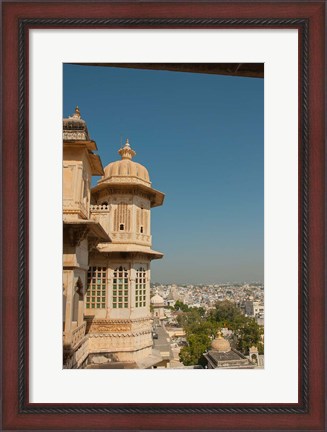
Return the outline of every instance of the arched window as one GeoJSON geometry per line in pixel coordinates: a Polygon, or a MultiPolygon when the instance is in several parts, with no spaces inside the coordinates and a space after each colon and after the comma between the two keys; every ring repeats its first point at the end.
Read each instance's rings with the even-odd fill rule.
{"type": "Polygon", "coordinates": [[[129,298],[128,291],[129,293],[129,271],[121,266],[114,270],[113,278],[112,299],[112,306],[115,310],[115,308],[128,308],[129,298]]]}
{"type": "Polygon", "coordinates": [[[143,207],[143,205],[142,205],[137,209],[136,216],[136,221],[137,231],[143,234],[143,233],[147,234],[148,232],[148,210],[143,207]]]}
{"type": "Polygon", "coordinates": [[[146,305],[146,270],[142,267],[141,267],[136,271],[136,275],[135,296],[135,307],[145,307],[146,305]]]}
{"type": "Polygon", "coordinates": [[[119,229],[120,231],[124,231],[124,228],[125,230],[124,224],[120,224],[119,229]]]}

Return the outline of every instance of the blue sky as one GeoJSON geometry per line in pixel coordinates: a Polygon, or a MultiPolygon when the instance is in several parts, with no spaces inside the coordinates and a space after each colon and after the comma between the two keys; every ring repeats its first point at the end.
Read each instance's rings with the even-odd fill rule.
{"type": "Polygon", "coordinates": [[[120,159],[118,152],[121,141],[126,142],[126,137],[137,154],[133,159],[147,167],[153,187],[166,194],[163,206],[152,209],[152,226],[153,248],[164,253],[164,259],[152,262],[152,282],[174,283],[215,283],[231,281],[263,281],[264,271],[263,239],[264,219],[264,80],[260,79],[203,74],[70,65],[64,65],[63,116],[71,115],[78,104],[83,119],[86,120],[91,138],[95,140],[104,166],[114,160],[120,159]]]}

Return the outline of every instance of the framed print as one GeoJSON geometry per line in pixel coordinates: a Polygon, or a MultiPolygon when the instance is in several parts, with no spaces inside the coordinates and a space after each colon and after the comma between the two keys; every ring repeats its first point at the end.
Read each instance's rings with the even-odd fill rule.
{"type": "Polygon", "coordinates": [[[3,243],[2,302],[3,430],[128,430],[325,430],[324,384],[325,368],[324,348],[325,214],[324,71],[325,4],[319,1],[277,2],[81,2],[3,2],[3,243]],[[162,257],[160,242],[166,247],[166,273],[149,262],[162,257]],[[234,237],[236,246],[227,250],[234,237]]]}

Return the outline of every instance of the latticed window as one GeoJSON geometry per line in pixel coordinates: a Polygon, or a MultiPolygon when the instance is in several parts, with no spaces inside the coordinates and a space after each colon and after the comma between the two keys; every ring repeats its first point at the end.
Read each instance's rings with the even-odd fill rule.
{"type": "Polygon", "coordinates": [[[137,270],[136,275],[136,279],[135,300],[135,307],[142,307],[146,306],[146,270],[142,267],[137,270]]]}
{"type": "Polygon", "coordinates": [[[86,309],[98,309],[105,308],[106,290],[106,279],[107,271],[106,267],[90,267],[88,273],[88,288],[86,296],[86,309]]]}
{"type": "Polygon", "coordinates": [[[128,278],[128,270],[127,270],[121,266],[114,270],[113,279],[112,303],[112,308],[128,308],[128,291],[129,287],[128,278]]]}

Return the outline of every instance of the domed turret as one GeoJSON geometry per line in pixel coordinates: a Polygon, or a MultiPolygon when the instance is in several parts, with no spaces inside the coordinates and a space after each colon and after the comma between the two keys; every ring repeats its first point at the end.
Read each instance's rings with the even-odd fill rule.
{"type": "Polygon", "coordinates": [[[81,114],[78,106],[76,106],[74,114],[68,117],[63,119],[63,140],[74,140],[81,141],[90,140],[90,139],[86,123],[81,117],[81,114]]]}
{"type": "Polygon", "coordinates": [[[115,182],[123,183],[124,181],[130,183],[141,183],[147,186],[151,186],[148,170],[142,165],[131,160],[137,154],[130,146],[128,139],[127,139],[124,147],[120,148],[118,152],[121,156],[122,159],[111,163],[104,168],[104,175],[101,180],[110,183],[117,183],[115,182]]]}
{"type": "Polygon", "coordinates": [[[150,302],[153,308],[153,317],[156,322],[157,319],[161,320],[164,320],[165,318],[164,307],[164,299],[159,295],[158,290],[155,295],[151,298],[150,302]]]}
{"type": "Polygon", "coordinates": [[[153,306],[160,306],[164,304],[164,300],[158,293],[157,291],[156,294],[152,297],[150,301],[153,306]]]}
{"type": "Polygon", "coordinates": [[[144,166],[132,160],[136,153],[131,147],[127,138],[125,145],[118,151],[122,159],[109,163],[104,169],[104,174],[98,182],[97,186],[92,189],[92,194],[97,202],[101,196],[102,202],[106,201],[104,191],[110,188],[111,194],[114,189],[122,191],[130,190],[133,195],[137,195],[145,197],[150,201],[150,207],[154,207],[162,205],[164,198],[164,194],[161,192],[152,188],[148,171],[144,166]]]}
{"type": "Polygon", "coordinates": [[[231,351],[231,347],[229,342],[224,338],[222,336],[221,332],[218,332],[217,337],[212,341],[211,346],[213,350],[220,352],[227,352],[231,351]]]}

